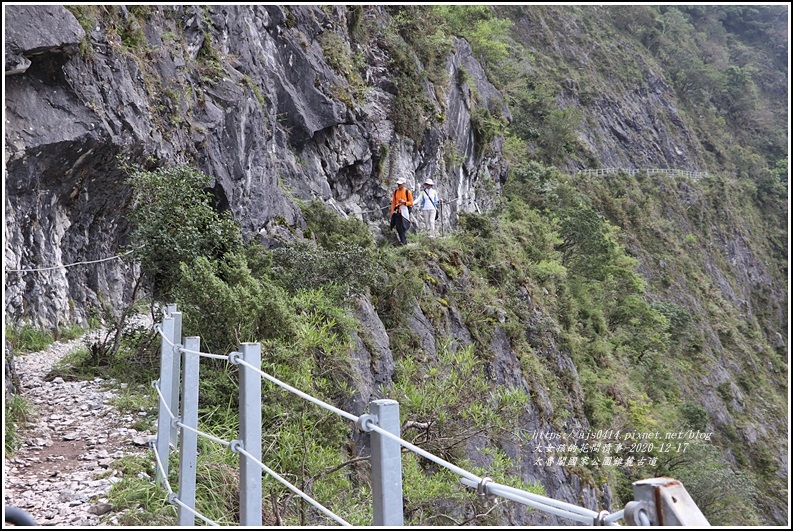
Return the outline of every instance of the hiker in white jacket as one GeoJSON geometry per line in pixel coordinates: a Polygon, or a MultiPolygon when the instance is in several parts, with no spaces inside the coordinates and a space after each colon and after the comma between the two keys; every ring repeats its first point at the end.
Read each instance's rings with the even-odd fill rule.
{"type": "Polygon", "coordinates": [[[441,201],[437,192],[433,187],[435,182],[430,178],[427,178],[424,183],[424,187],[416,200],[416,204],[421,211],[424,226],[428,229],[430,237],[436,237],[436,220],[438,216],[438,207],[441,201]]]}

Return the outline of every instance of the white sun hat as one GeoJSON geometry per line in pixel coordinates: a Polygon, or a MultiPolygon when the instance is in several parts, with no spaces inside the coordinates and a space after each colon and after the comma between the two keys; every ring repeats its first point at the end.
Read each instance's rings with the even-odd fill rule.
{"type": "Polygon", "coordinates": [[[406,183],[406,179],[401,177],[397,179],[396,183],[399,184],[404,184],[406,183]]]}
{"type": "Polygon", "coordinates": [[[430,178],[427,178],[424,182],[424,184],[433,185],[434,185],[434,181],[430,178]]]}

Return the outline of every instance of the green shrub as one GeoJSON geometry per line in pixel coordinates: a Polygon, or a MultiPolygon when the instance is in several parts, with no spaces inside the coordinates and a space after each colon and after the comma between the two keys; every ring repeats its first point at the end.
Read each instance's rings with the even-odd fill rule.
{"type": "Polygon", "coordinates": [[[549,113],[543,124],[538,141],[546,162],[553,164],[561,162],[566,155],[573,153],[578,145],[577,132],[581,125],[581,112],[573,109],[553,109],[549,113]]]}
{"type": "Polygon", "coordinates": [[[720,454],[718,448],[705,441],[694,441],[688,444],[684,452],[675,452],[671,461],[672,469],[657,471],[658,475],[667,475],[679,480],[712,526],[731,525],[730,522],[740,521],[752,525],[759,525],[756,503],[758,492],[746,474],[733,470],[720,454]]]}
{"type": "MultiPolygon", "coordinates": [[[[322,202],[314,200],[310,203],[300,203],[301,210],[307,225],[306,237],[313,238],[324,249],[330,251],[337,251],[347,247],[359,247],[363,249],[369,249],[375,246],[374,238],[366,223],[355,217],[343,218],[336,212],[332,210],[322,202]]],[[[387,153],[387,146],[384,151],[387,153]]]]}
{"type": "Polygon", "coordinates": [[[476,106],[471,114],[471,125],[475,135],[477,149],[480,154],[488,147],[495,137],[504,133],[504,129],[506,124],[506,120],[499,116],[498,113],[494,114],[484,107],[476,106]]]}
{"type": "Polygon", "coordinates": [[[695,402],[686,402],[679,407],[684,420],[685,427],[692,430],[705,431],[710,420],[707,411],[699,404],[695,402]]]}
{"type": "Polygon", "coordinates": [[[733,396],[732,387],[729,380],[718,385],[716,389],[718,394],[722,399],[725,403],[729,404],[733,401],[733,396]]]}
{"type": "Polygon", "coordinates": [[[381,275],[372,249],[365,249],[353,244],[342,246],[333,251],[319,246],[310,241],[300,240],[286,246],[278,248],[272,251],[273,268],[272,273],[273,281],[292,294],[304,289],[314,289],[322,287],[336,294],[338,300],[343,300],[353,293],[364,293],[381,275]]]}
{"type": "Polygon", "coordinates": [[[605,273],[604,266],[612,262],[615,248],[614,242],[608,237],[608,230],[606,222],[591,208],[580,206],[567,208],[561,211],[559,217],[559,234],[562,242],[556,247],[562,254],[562,263],[571,270],[592,280],[603,280],[605,273]]]}
{"type": "Polygon", "coordinates": [[[180,263],[190,264],[199,256],[217,259],[240,248],[241,240],[239,229],[228,211],[220,213],[212,207],[212,194],[206,191],[210,183],[210,177],[192,168],[181,166],[173,168],[161,168],[151,171],[135,171],[128,180],[133,190],[133,204],[130,216],[134,228],[131,239],[142,270],[152,282],[156,299],[167,302],[180,276],[180,263]]]}
{"type": "Polygon", "coordinates": [[[51,333],[31,325],[26,324],[21,326],[9,325],[5,326],[6,338],[13,353],[20,354],[42,351],[55,341],[51,333]]]}
{"type": "Polygon", "coordinates": [[[456,35],[466,38],[471,44],[474,54],[479,60],[487,65],[496,65],[506,59],[513,44],[509,36],[510,30],[513,24],[510,20],[495,17],[490,6],[478,5],[459,5],[457,6],[440,6],[436,9],[443,15],[450,32],[456,35]]]}
{"type": "MultiPolygon", "coordinates": [[[[424,450],[470,470],[465,451],[467,442],[477,436],[486,437],[489,441],[491,460],[487,473],[518,488],[526,488],[538,493],[538,486],[515,481],[514,463],[493,447],[501,435],[516,433],[518,420],[529,401],[529,397],[522,389],[510,388],[494,389],[485,374],[485,363],[476,355],[472,346],[454,349],[451,340],[439,342],[437,359],[427,362],[418,361],[417,357],[406,355],[397,360],[394,377],[395,385],[390,396],[399,402],[404,438],[417,441],[424,450]]],[[[403,457],[406,512],[412,516],[405,522],[414,525],[455,521],[453,515],[461,511],[442,510],[450,501],[462,506],[472,493],[460,484],[458,477],[443,468],[417,458],[412,453],[403,457]]]]}
{"type": "Polygon", "coordinates": [[[234,350],[241,342],[255,342],[273,338],[288,339],[294,337],[295,332],[285,293],[268,279],[254,277],[244,256],[240,254],[228,254],[223,261],[213,263],[203,256],[196,257],[189,265],[182,264],[178,281],[174,289],[175,300],[183,313],[183,328],[186,336],[200,336],[204,345],[211,351],[222,354],[234,350]]]}

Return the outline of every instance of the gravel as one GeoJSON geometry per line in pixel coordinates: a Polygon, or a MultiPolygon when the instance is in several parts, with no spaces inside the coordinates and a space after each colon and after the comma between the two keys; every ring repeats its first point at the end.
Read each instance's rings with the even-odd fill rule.
{"type": "Polygon", "coordinates": [[[18,427],[22,445],[14,455],[4,460],[4,489],[5,505],[17,507],[28,513],[40,526],[84,526],[117,525],[120,516],[107,498],[113,485],[123,479],[122,473],[112,468],[114,461],[128,455],[146,455],[155,429],[154,424],[149,431],[141,432],[132,427],[145,412],[121,413],[109,403],[125,385],[99,378],[88,381],[66,381],[59,377],[46,381],[45,377],[56,363],[70,352],[84,344],[84,338],[54,343],[42,351],[15,357],[16,371],[22,383],[22,395],[31,407],[31,418],[28,427],[18,427]]]}

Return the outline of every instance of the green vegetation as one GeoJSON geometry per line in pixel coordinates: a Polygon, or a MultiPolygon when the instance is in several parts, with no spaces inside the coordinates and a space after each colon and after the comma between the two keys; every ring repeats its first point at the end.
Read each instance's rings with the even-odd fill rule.
{"type": "Polygon", "coordinates": [[[52,333],[30,325],[12,326],[14,325],[6,325],[5,330],[5,335],[12,351],[17,355],[24,353],[36,352],[44,349],[55,341],[52,333]]]}
{"type": "Polygon", "coordinates": [[[161,168],[151,171],[139,171],[132,174],[127,181],[133,189],[133,207],[130,220],[135,226],[132,238],[136,256],[140,262],[142,271],[151,283],[155,297],[159,300],[168,300],[178,279],[180,263],[190,264],[194,258],[201,256],[216,258],[240,248],[241,240],[237,227],[229,212],[219,213],[212,208],[212,196],[206,189],[210,183],[209,177],[191,168],[183,166],[174,168],[161,168]]]}
{"type": "MultiPolygon", "coordinates": [[[[355,395],[351,356],[360,326],[351,312],[355,293],[372,297],[396,323],[407,315],[398,308],[384,305],[395,301],[385,290],[403,290],[402,279],[419,272],[415,265],[400,273],[398,250],[377,248],[366,226],[356,219],[338,220],[319,203],[305,204],[306,237],[282,248],[267,251],[254,245],[228,246],[223,254],[211,243],[216,234],[231,231],[225,241],[238,241],[226,219],[209,214],[209,200],[199,191],[207,184],[199,174],[182,168],[135,173],[133,185],[146,184],[147,200],[137,202],[137,244],[144,246],[145,273],[160,282],[157,294],[172,296],[184,315],[183,334],[201,336],[203,351],[226,352],[245,340],[262,342],[263,370],[326,402],[345,404],[355,395]],[[181,209],[180,221],[189,227],[194,219],[210,225],[199,231],[184,231],[184,238],[172,247],[180,251],[166,260],[150,246],[168,232],[173,220],[162,210],[174,200],[164,183],[174,182],[197,209],[181,209]],[[182,264],[177,275],[162,276],[157,267],[167,267],[178,258],[182,264]],[[298,263],[305,273],[302,283],[293,273],[298,263]],[[204,250],[202,255],[186,249],[204,250]]],[[[481,353],[440,342],[437,364],[418,366],[394,339],[399,387],[382,391],[401,400],[403,417],[425,425],[415,442],[465,465],[467,445],[472,438],[494,440],[516,432],[515,420],[530,399],[521,389],[491,389],[481,353]],[[460,388],[478,388],[482,397],[472,401],[460,388]],[[455,394],[457,401],[445,400],[455,394]]],[[[372,521],[367,466],[348,451],[352,427],[349,423],[275,387],[262,396],[265,431],[274,451],[266,452],[264,464],[279,471],[350,521],[362,525],[372,521]]],[[[236,509],[235,458],[203,441],[199,462],[199,511],[220,522],[234,523],[236,509]]],[[[230,440],[236,432],[238,369],[210,359],[211,368],[202,370],[200,430],[230,440]]],[[[416,523],[465,518],[455,510],[442,517],[427,496],[428,491],[437,500],[451,498],[476,500],[452,475],[437,474],[408,457],[405,474],[418,480],[406,492],[408,507],[415,507],[416,523]]],[[[166,520],[172,512],[157,499],[156,486],[132,478],[117,485],[112,496],[131,522],[139,521],[144,510],[166,520]]],[[[105,370],[133,383],[154,375],[144,369],[156,365],[152,343],[136,345],[131,335],[105,370]]],[[[280,483],[266,481],[265,488],[274,510],[268,518],[293,525],[324,521],[292,498],[280,483]]],[[[58,370],[86,376],[94,375],[97,361],[86,348],[71,355],[58,370]]],[[[115,402],[122,410],[154,412],[151,392],[140,395],[131,386],[115,402]]],[[[508,482],[517,465],[497,451],[491,457],[494,475],[508,482]]],[[[142,471],[152,476],[150,465],[123,462],[119,466],[144,466],[142,471]]],[[[494,511],[487,516],[494,522],[500,512],[494,511]]],[[[141,419],[141,426],[154,420],[151,416],[141,419]]],[[[415,297],[406,297],[403,302],[414,305],[415,297]]],[[[537,488],[519,481],[524,488],[537,488]]],[[[419,295],[413,286],[408,292],[419,295]]]]}
{"type": "Polygon", "coordinates": [[[31,407],[28,401],[18,394],[14,393],[9,396],[7,395],[4,401],[4,412],[3,416],[4,432],[4,454],[6,458],[12,457],[20,447],[21,441],[19,436],[19,432],[26,427],[31,415],[31,407]]]}
{"type": "Polygon", "coordinates": [[[85,32],[85,35],[79,45],[80,55],[84,58],[90,58],[93,53],[93,49],[91,45],[91,33],[96,26],[97,20],[94,6],[82,5],[66,5],[65,8],[74,15],[78,22],[85,32]]]}
{"type": "MultiPolygon", "coordinates": [[[[697,112],[709,106],[715,107],[726,120],[729,131],[736,131],[736,142],[729,146],[736,148],[742,145],[764,158],[769,166],[787,156],[787,132],[788,110],[779,98],[786,92],[785,75],[787,57],[781,50],[787,36],[787,8],[783,6],[701,6],[678,9],[671,7],[660,8],[659,22],[649,30],[654,32],[650,49],[655,51],[661,63],[673,76],[675,89],[682,100],[697,112]]],[[[724,152],[736,169],[741,172],[740,157],[751,156],[747,150],[731,149],[724,152]]],[[[702,124],[702,132],[706,131],[716,117],[708,113],[702,124]]]]}
{"type": "Polygon", "coordinates": [[[735,471],[721,464],[722,458],[715,447],[703,441],[695,441],[689,444],[685,452],[664,457],[655,471],[657,476],[673,477],[681,481],[700,509],[707,517],[710,524],[714,526],[728,526],[737,521],[744,522],[748,525],[762,525],[756,510],[758,491],[747,474],[735,471]]]}
{"type": "Polygon", "coordinates": [[[509,36],[509,32],[513,25],[512,21],[505,18],[498,18],[489,6],[477,5],[462,5],[458,6],[438,6],[434,8],[441,13],[448,28],[448,33],[463,37],[469,41],[476,57],[481,63],[489,65],[497,65],[508,58],[513,44],[509,36]]]}
{"type": "Polygon", "coordinates": [[[129,414],[136,417],[136,421],[131,427],[136,430],[143,432],[147,431],[156,424],[156,414],[158,403],[158,397],[154,389],[141,383],[133,388],[126,384],[117,392],[110,402],[121,414],[129,414]]]}
{"type": "Polygon", "coordinates": [[[28,324],[17,325],[11,324],[6,324],[5,329],[5,337],[12,352],[16,355],[24,354],[41,351],[45,349],[55,341],[67,341],[75,339],[81,336],[85,331],[81,326],[74,324],[61,327],[51,331],[47,330],[28,324]]]}
{"type": "Polygon", "coordinates": [[[630,86],[645,87],[648,77],[647,64],[656,63],[677,97],[681,118],[697,135],[708,170],[723,172],[757,182],[765,168],[772,168],[788,157],[787,50],[787,6],[606,6],[601,10],[583,6],[493,6],[494,17],[520,21],[523,30],[510,32],[511,39],[498,39],[509,44],[510,58],[485,63],[491,79],[504,93],[514,117],[509,129],[538,148],[537,157],[547,163],[560,163],[558,148],[564,145],[566,154],[582,161],[594,156],[574,142],[561,142],[550,149],[538,143],[554,134],[578,131],[578,120],[568,121],[549,112],[581,110],[583,123],[598,121],[597,109],[616,93],[614,87],[630,86]],[[564,95],[565,100],[573,95],[581,104],[561,109],[555,101],[564,95]],[[560,51],[557,41],[559,34],[565,34],[565,48],[560,51]],[[525,62],[531,63],[531,77],[525,62]]]}
{"type": "Polygon", "coordinates": [[[354,108],[354,102],[362,102],[365,97],[366,86],[361,74],[364,64],[363,54],[359,52],[354,54],[351,50],[347,39],[333,31],[326,31],[319,37],[319,42],[323,50],[326,62],[341,76],[349,83],[349,93],[341,88],[337,88],[337,93],[333,95],[346,102],[349,108],[354,108]]]}
{"type": "Polygon", "coordinates": [[[176,521],[177,507],[169,503],[167,498],[161,490],[153,488],[156,462],[151,455],[143,457],[125,457],[114,462],[113,466],[126,478],[120,484],[121,488],[113,488],[108,496],[108,500],[122,515],[118,525],[127,526],[172,525],[176,521]]]}
{"type": "Polygon", "coordinates": [[[385,33],[386,45],[389,55],[389,70],[394,73],[390,76],[395,86],[395,99],[390,108],[390,117],[394,124],[395,130],[404,136],[413,140],[416,146],[420,145],[425,131],[436,111],[434,104],[430,100],[426,85],[430,75],[443,80],[441,63],[436,59],[443,56],[449,45],[446,36],[436,24],[437,18],[419,7],[411,6],[388,6],[392,16],[391,22],[385,33]],[[431,70],[423,69],[418,57],[422,57],[435,67],[431,70]],[[420,44],[416,43],[411,39],[420,39],[420,44]]]}

